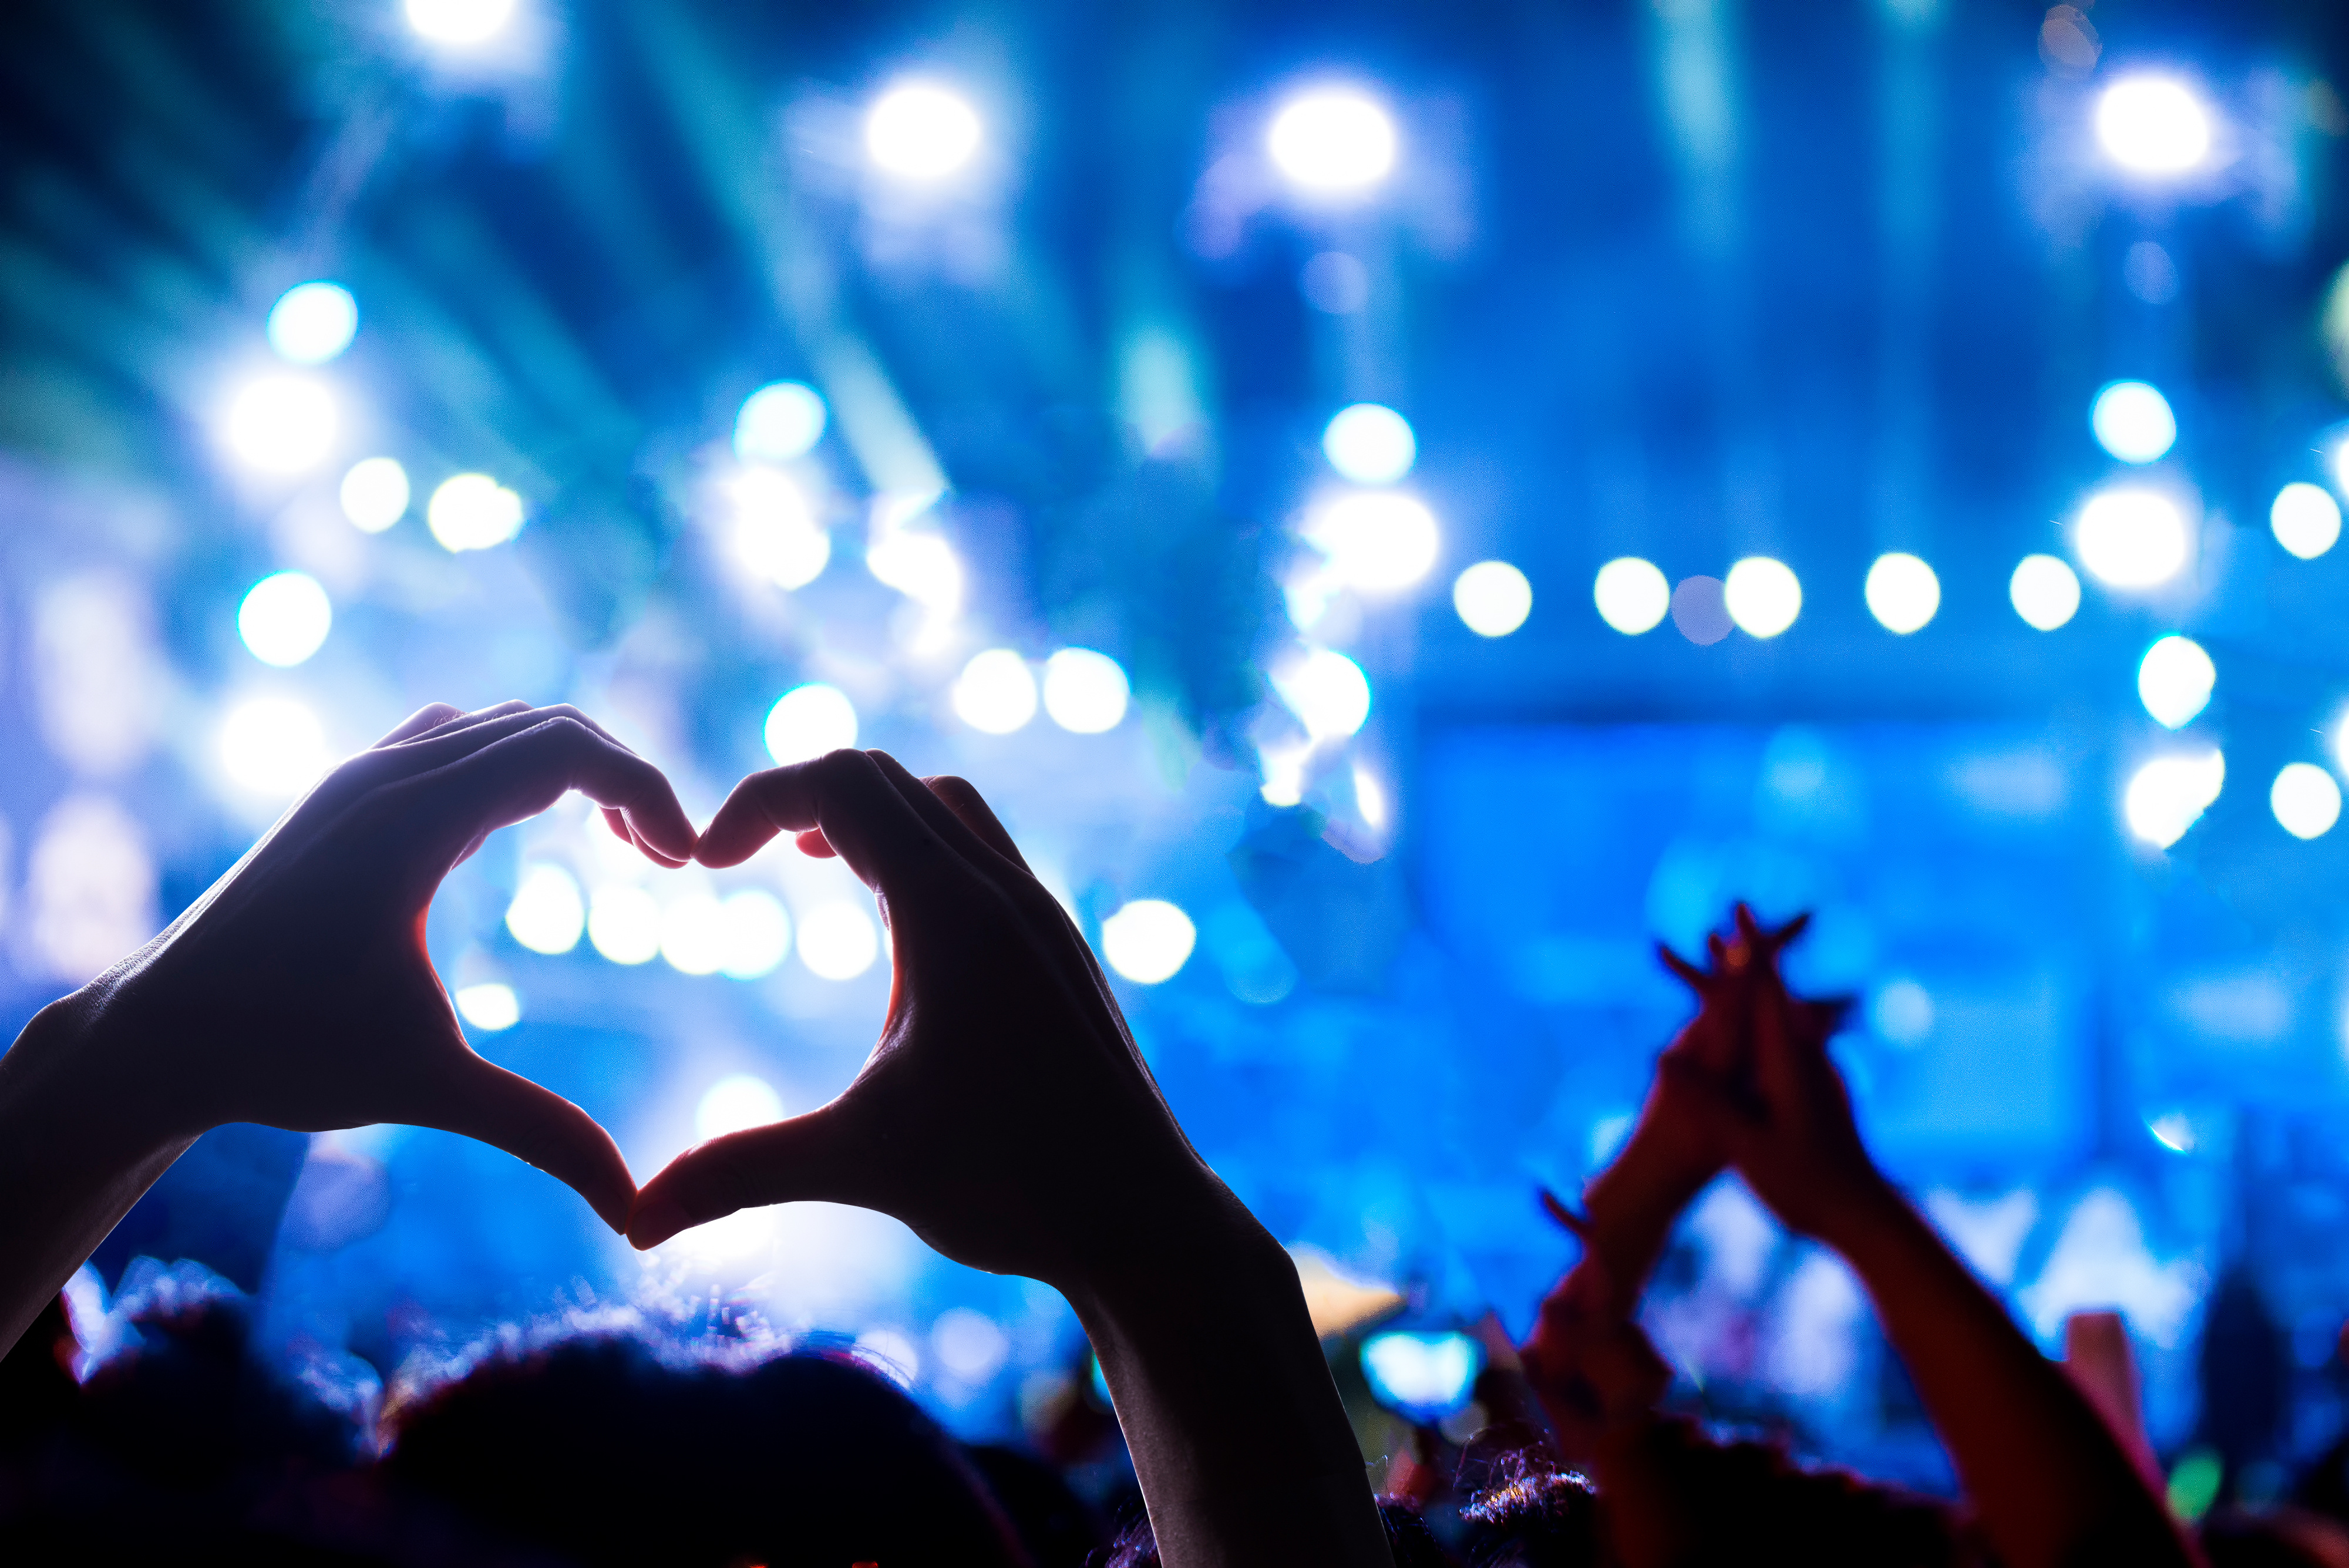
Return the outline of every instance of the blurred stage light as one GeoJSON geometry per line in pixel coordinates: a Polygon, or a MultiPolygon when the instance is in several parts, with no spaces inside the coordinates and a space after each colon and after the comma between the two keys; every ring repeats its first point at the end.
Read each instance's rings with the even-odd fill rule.
{"type": "Polygon", "coordinates": [[[240,790],[273,802],[292,799],[317,779],[331,763],[324,729],[315,712],[302,702],[287,697],[264,696],[243,700],[227,711],[218,734],[218,753],[227,777],[240,790]]]}
{"type": "Polygon", "coordinates": [[[1870,1000],[1868,1007],[1869,1024],[1874,1033],[1889,1043],[1905,1047],[1920,1046],[1930,1034],[1936,1012],[1930,993],[1915,981],[1902,977],[1882,986],[1870,1000]]]}
{"type": "Polygon", "coordinates": [[[2342,527],[2342,511],[2331,493],[2316,484],[2294,482],[2282,487],[2271,507],[2271,525],[2274,537],[2292,555],[2302,559],[2313,559],[2327,552],[2338,540],[2342,527]]]}
{"type": "Polygon", "coordinates": [[[1603,564],[1594,581],[1593,596],[1600,618],[1612,628],[1626,635],[1640,635],[1659,625],[1671,607],[1671,587],[1662,572],[1650,561],[1638,557],[1619,557],[1603,564]]]}
{"type": "Polygon", "coordinates": [[[334,397],[324,382],[313,376],[278,371],[258,377],[241,387],[229,400],[224,427],[225,441],[233,456],[250,468],[271,474],[294,475],[312,470],[327,458],[337,436],[338,418],[334,397]]]}
{"type": "Polygon", "coordinates": [[[1351,771],[1351,780],[1357,808],[1365,825],[1374,830],[1382,830],[1387,823],[1388,805],[1385,792],[1373,774],[1358,763],[1351,771]]]}
{"type": "Polygon", "coordinates": [[[1102,922],[1101,932],[1102,955],[1116,973],[1137,983],[1156,984],[1172,978],[1186,963],[1195,943],[1195,929],[1190,918],[1177,906],[1159,898],[1131,900],[1102,922]]]}
{"type": "Polygon", "coordinates": [[[1675,626],[1688,640],[1699,646],[1712,646],[1726,638],[1734,626],[1725,601],[1724,584],[1719,579],[1701,575],[1684,579],[1671,590],[1669,610],[1675,626]]]}
{"type": "Polygon", "coordinates": [[[324,363],[343,353],[354,337],[358,319],[357,306],[351,294],[338,284],[316,280],[295,286],[280,297],[267,316],[266,337],[277,355],[290,362],[305,366],[324,363]]]}
{"type": "Polygon", "coordinates": [[[833,981],[852,980],[870,969],[879,954],[879,940],[871,918],[857,903],[840,900],[822,904],[807,911],[799,922],[797,950],[803,966],[820,978],[833,981]]]}
{"type": "Polygon", "coordinates": [[[1392,171],[1396,156],[1396,131],[1385,110],[1363,94],[1347,89],[1319,89],[1293,99],[1275,116],[1268,134],[1268,151],[1275,165],[1293,182],[1310,192],[1334,194],[1364,190],[1383,179],[1392,171]]]}
{"type": "Polygon", "coordinates": [[[2090,574],[2110,587],[2133,589],[2155,587],[2175,576],[2184,565],[2188,555],[2188,526],[2175,502],[2156,491],[2126,488],[2100,492],[2083,507],[2075,526],[2075,547],[2090,574]]]}
{"type": "Polygon", "coordinates": [[[2188,171],[2202,162],[2211,147],[2211,126],[2208,113],[2191,92],[2176,81],[2156,77],[2137,77],[2119,81],[2106,89],[2098,104],[2095,119],[2098,137],[2108,154],[2123,167],[2144,174],[2174,174],[2188,171]]]}
{"type": "Polygon", "coordinates": [[[724,936],[719,971],[730,978],[745,981],[759,979],[776,969],[791,950],[791,919],[781,902],[770,894],[755,888],[740,891],[727,898],[721,905],[724,936]]]}
{"type": "Polygon", "coordinates": [[[813,681],[788,691],[774,704],[764,722],[763,739],[769,753],[778,764],[804,762],[833,751],[855,746],[859,722],[851,700],[834,686],[813,681]]]}
{"type": "Polygon", "coordinates": [[[405,10],[409,26],[420,36],[437,44],[468,46],[485,42],[503,30],[514,16],[515,0],[406,0],[405,10]]]}
{"type": "Polygon", "coordinates": [[[16,953],[23,973],[82,985],[154,935],[159,924],[157,867],[140,819],[104,794],[69,793],[46,811],[26,857],[22,923],[12,938],[27,940],[16,953]]]}
{"type": "Polygon", "coordinates": [[[2177,438],[2175,415],[2162,392],[2145,381],[2123,380],[2110,383],[2100,390],[2092,406],[2091,425],[2096,441],[2110,455],[2125,462],[2142,465],[2158,460],[2171,449],[2177,438]]]}
{"type": "Polygon", "coordinates": [[[703,893],[684,893],[674,898],[662,911],[659,955],[673,968],[688,975],[701,976],[717,972],[726,960],[729,936],[725,913],[716,898],[703,893]]]}
{"type": "Polygon", "coordinates": [[[1327,315],[1352,315],[1363,309],[1369,300],[1370,280],[1367,268],[1359,258],[1343,251],[1324,251],[1310,257],[1299,274],[1299,289],[1309,305],[1327,315]]]}
{"type": "Polygon", "coordinates": [[[237,617],[238,634],[249,650],[263,662],[281,669],[304,663],[316,652],[329,634],[333,608],[325,589],[311,576],[299,571],[283,571],[263,578],[250,589],[241,603],[237,617]]]}
{"type": "Polygon", "coordinates": [[[1412,469],[1416,456],[1415,436],[1409,423],[1395,410],[1376,403],[1356,403],[1342,410],[1327,424],[1321,444],[1327,460],[1340,475],[1361,484],[1386,484],[1398,481],[1412,469]]]}
{"type": "Polygon", "coordinates": [[[2142,659],[2137,680],[2144,708],[2163,726],[2175,731],[2192,720],[2207,706],[2215,684],[2215,666],[2207,652],[2195,641],[2177,634],[2158,639],[2142,659]]]}
{"type": "Polygon", "coordinates": [[[1474,632],[1487,639],[1506,636],[1519,628],[1529,616],[1533,597],[1529,583],[1521,570],[1505,561],[1491,560],[1472,564],[1455,578],[1452,600],[1462,621],[1474,632]]]}
{"type": "Polygon", "coordinates": [[[913,181],[934,181],[948,175],[967,165],[978,151],[983,133],[981,122],[971,106],[959,96],[936,85],[915,83],[893,88],[875,101],[868,112],[864,128],[865,147],[874,163],[885,171],[913,181]]]}
{"type": "Polygon", "coordinates": [[[2010,579],[2010,598],[2019,617],[2036,629],[2049,631],[2065,625],[2076,613],[2081,598],[2079,580],[2068,564],[2055,556],[2034,553],[2021,560],[2010,579]]]}
{"type": "Polygon", "coordinates": [[[1766,556],[1748,556],[1733,565],[1723,583],[1723,601],[1729,615],[1738,627],[1757,639],[1775,638],[1794,624],[1801,610],[1802,590],[1795,574],[1781,561],[1766,556]]]}
{"type": "Polygon", "coordinates": [[[427,506],[427,525],[437,542],[451,553],[491,548],[512,539],[523,526],[523,510],[520,495],[482,473],[460,473],[442,483],[434,492],[427,506]]]}
{"type": "Polygon", "coordinates": [[[1058,650],[1046,660],[1042,686],[1043,705],[1052,721],[1065,730],[1083,735],[1104,732],[1119,725],[1129,705],[1130,687],[1127,676],[1117,661],[1103,654],[1079,647],[1058,650]]]}
{"type": "Polygon", "coordinates": [[[733,1074],[718,1080],[702,1096],[695,1112],[694,1135],[698,1144],[729,1134],[761,1127],[784,1119],[784,1106],[780,1094],[762,1078],[750,1074],[733,1074]]]}
{"type": "Polygon", "coordinates": [[[2295,762],[2282,769],[2271,785],[2270,805],[2277,822],[2294,836],[2306,841],[2322,836],[2337,824],[2342,809],[2342,791],[2331,774],[2316,764],[2295,762]]]}
{"type": "Polygon", "coordinates": [[[459,1012],[465,1022],[485,1032],[499,1032],[512,1027],[521,1020],[520,1000],[509,985],[497,982],[484,982],[459,988],[452,999],[459,1012]]]}
{"type": "Polygon", "coordinates": [[[406,514],[412,495],[406,470],[393,458],[383,456],[361,460],[346,473],[339,489],[339,502],[345,515],[353,525],[370,534],[388,530],[406,514]]]}
{"type": "Polygon", "coordinates": [[[1328,558],[1332,575],[1346,586],[1372,594],[1398,591],[1420,580],[1433,566],[1441,546],[1438,527],[1427,507],[1414,497],[1389,491],[1358,491],[1336,496],[1315,508],[1302,531],[1303,536],[1328,558]]]}
{"type": "Polygon", "coordinates": [[[506,929],[523,947],[543,954],[563,954],[574,949],[585,928],[586,911],[580,888],[571,873],[562,866],[542,863],[525,867],[505,916],[506,929]]]}
{"type": "Polygon", "coordinates": [[[824,400],[812,388],[800,382],[786,380],[767,384],[750,394],[738,412],[733,436],[734,452],[746,462],[786,462],[799,458],[812,449],[827,426],[827,409],[824,400]]]}
{"type": "Polygon", "coordinates": [[[1459,1333],[1426,1334],[1391,1332],[1371,1335],[1361,1344],[1360,1366],[1380,1402],[1421,1424],[1432,1423],[1461,1408],[1467,1402],[1484,1359],[1476,1342],[1459,1333]]]}
{"type": "Polygon", "coordinates": [[[906,596],[936,615],[952,615],[959,607],[963,586],[962,567],[946,540],[933,532],[900,527],[872,540],[864,556],[867,569],[875,579],[906,596]]]}
{"type": "Polygon", "coordinates": [[[968,1385],[983,1385],[999,1370],[1009,1355],[1009,1341],[1000,1327],[985,1314],[966,1307],[957,1307],[941,1314],[934,1324],[930,1339],[939,1367],[968,1385]]]}
{"type": "Polygon", "coordinates": [[[2124,814],[2130,831],[2138,838],[2164,850],[2176,843],[2220,794],[2224,778],[2224,755],[2215,749],[2197,755],[2175,755],[2157,758],[2144,764],[2131,779],[2125,796],[2124,814]]]}
{"type": "Polygon", "coordinates": [[[1313,649],[1281,664],[1270,675],[1275,691],[1316,741],[1341,738],[1357,732],[1367,718],[1372,697],[1367,679],[1358,665],[1345,655],[1328,649],[1313,649]]]}
{"type": "Polygon", "coordinates": [[[732,539],[737,556],[758,578],[787,589],[799,589],[815,579],[827,566],[832,547],[829,534],[818,524],[803,491],[791,477],[772,468],[755,466],[744,469],[730,486],[734,511],[732,539]]]}
{"type": "Polygon", "coordinates": [[[1903,635],[1913,633],[1931,621],[1938,610],[1941,594],[1937,576],[1929,564],[1914,555],[1894,552],[1882,555],[1873,563],[1864,581],[1864,598],[1870,612],[1887,629],[1903,635]]]}
{"type": "Polygon", "coordinates": [[[971,727],[989,734],[1009,734],[1023,727],[1034,717],[1038,705],[1037,684],[1025,660],[1012,649],[998,649],[982,651],[969,660],[952,687],[951,699],[956,714],[971,727]]]}
{"type": "Polygon", "coordinates": [[[647,963],[660,951],[662,916],[658,903],[647,890],[629,885],[612,885],[596,889],[590,899],[586,933],[594,949],[609,961],[630,966],[647,963]]]}

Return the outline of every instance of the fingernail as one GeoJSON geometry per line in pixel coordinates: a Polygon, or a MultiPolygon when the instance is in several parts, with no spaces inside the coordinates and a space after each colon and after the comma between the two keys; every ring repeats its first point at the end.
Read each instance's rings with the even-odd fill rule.
{"type": "Polygon", "coordinates": [[[687,1227],[689,1220],[683,1210],[674,1200],[664,1198],[641,1206],[634,1213],[626,1230],[633,1246],[639,1250],[647,1250],[661,1243],[687,1227]]]}

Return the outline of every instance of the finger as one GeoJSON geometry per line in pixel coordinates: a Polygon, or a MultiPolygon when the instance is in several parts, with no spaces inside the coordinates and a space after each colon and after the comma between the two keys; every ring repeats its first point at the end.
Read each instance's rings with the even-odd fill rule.
{"type": "MultiPolygon", "coordinates": [[[[1001,858],[1000,853],[978,835],[965,819],[891,754],[874,749],[867,753],[882,774],[939,839],[972,865],[985,867],[1001,858]]],[[[978,792],[963,785],[974,797],[978,792]]]]}
{"type": "Polygon", "coordinates": [[[919,780],[967,827],[986,845],[1023,871],[1031,871],[1016,843],[977,788],[957,775],[929,775],[919,780]]]}
{"type": "Polygon", "coordinates": [[[633,836],[675,864],[689,858],[695,844],[694,831],[667,779],[652,764],[567,715],[539,721],[405,784],[436,804],[450,827],[461,835],[451,846],[543,811],[574,787],[599,804],[621,810],[633,836]]]}
{"type": "Polygon", "coordinates": [[[583,1109],[541,1085],[478,1057],[471,1057],[460,1078],[420,1122],[498,1147],[574,1188],[615,1232],[624,1232],[636,1190],[624,1158],[610,1135],[583,1109]]]}
{"type": "Polygon", "coordinates": [[[751,775],[738,784],[701,836],[695,857],[705,866],[724,868],[744,861],[780,833],[821,830],[828,846],[864,881],[893,900],[935,875],[954,856],[866,753],[844,748],[806,763],[793,763],[751,775]]]}
{"type": "Polygon", "coordinates": [[[1716,971],[1724,967],[1729,961],[1729,951],[1726,944],[1718,932],[1708,932],[1706,938],[1707,953],[1716,971]]]}
{"type": "Polygon", "coordinates": [[[1545,1187],[1538,1189],[1538,1199],[1545,1211],[1550,1219],[1578,1239],[1587,1242],[1590,1236],[1590,1226],[1587,1220],[1578,1215],[1548,1189],[1545,1187]]]}
{"type": "Polygon", "coordinates": [[[461,715],[461,711],[450,704],[436,701],[419,710],[375,742],[377,748],[396,744],[436,728],[461,715]]]}
{"type": "Polygon", "coordinates": [[[1726,1080],[1690,1059],[1668,1055],[1658,1062],[1657,1075],[1667,1082],[1684,1113],[1705,1134],[1720,1140],[1720,1146],[1734,1153],[1747,1143],[1757,1126],[1756,1117],[1741,1104],[1726,1080]]]}
{"type": "Polygon", "coordinates": [[[812,857],[822,858],[836,857],[836,852],[819,828],[797,834],[794,839],[795,845],[800,852],[812,857]]]}
{"type": "Polygon", "coordinates": [[[1708,992],[1713,978],[1708,972],[1677,954],[1668,944],[1658,942],[1656,950],[1661,962],[1702,997],[1708,992]]]}
{"type": "Polygon", "coordinates": [[[1805,911],[1795,916],[1774,932],[1765,933],[1763,939],[1764,953],[1773,959],[1800,938],[1806,930],[1812,919],[1812,912],[1805,911]]]}
{"type": "Polygon", "coordinates": [[[639,1191],[625,1233],[638,1251],[652,1248],[681,1231],[748,1208],[802,1199],[855,1202],[863,1186],[856,1179],[856,1150],[841,1133],[836,1111],[829,1106],[802,1116],[715,1138],[678,1156],[639,1191]]]}

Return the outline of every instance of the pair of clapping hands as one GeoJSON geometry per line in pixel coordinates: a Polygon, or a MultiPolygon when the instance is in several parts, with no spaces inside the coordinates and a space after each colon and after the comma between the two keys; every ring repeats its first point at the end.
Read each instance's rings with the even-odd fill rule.
{"type": "Polygon", "coordinates": [[[209,1127],[242,1120],[308,1132],[388,1121],[440,1128],[494,1144],[565,1181],[639,1248],[746,1206],[807,1198],[856,1204],[895,1215],[942,1253],[981,1268],[1059,1281],[1097,1239],[1173,1200],[1221,1192],[1161,1101],[1088,947],[976,791],[957,778],[917,779],[884,753],[847,751],[746,778],[698,835],[661,773],[575,710],[510,703],[469,713],[436,703],[326,774],[228,874],[152,941],[69,1001],[76,1046],[57,1069],[100,1086],[117,1146],[175,1152],[209,1127]],[[876,893],[895,945],[895,984],[880,1043],[852,1087],[823,1108],[689,1149],[639,1191],[615,1142],[588,1114],[545,1088],[487,1062],[468,1046],[424,946],[425,914],[441,879],[496,829],[542,812],[573,788],[597,803],[610,826],[660,866],[734,866],[785,831],[809,854],[837,855],[876,893]]]}

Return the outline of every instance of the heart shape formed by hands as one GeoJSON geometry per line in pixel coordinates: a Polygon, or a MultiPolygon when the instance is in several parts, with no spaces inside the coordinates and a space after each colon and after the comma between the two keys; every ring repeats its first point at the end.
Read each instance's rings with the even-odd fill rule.
{"type": "Polygon", "coordinates": [[[575,710],[512,702],[470,713],[434,703],[326,774],[224,876],[155,939],[92,984],[95,1025],[89,1041],[122,1096],[121,1110],[158,1147],[185,1144],[212,1127],[241,1120],[305,1132],[396,1122],[455,1132],[500,1147],[574,1187],[615,1231],[624,1228],[636,1189],[614,1139],[579,1106],[473,1053],[425,950],[425,916],[441,880],[494,830],[538,814],[574,787],[598,804],[610,826],[657,864],[681,867],[693,853],[697,836],[664,775],[575,710]]]}

